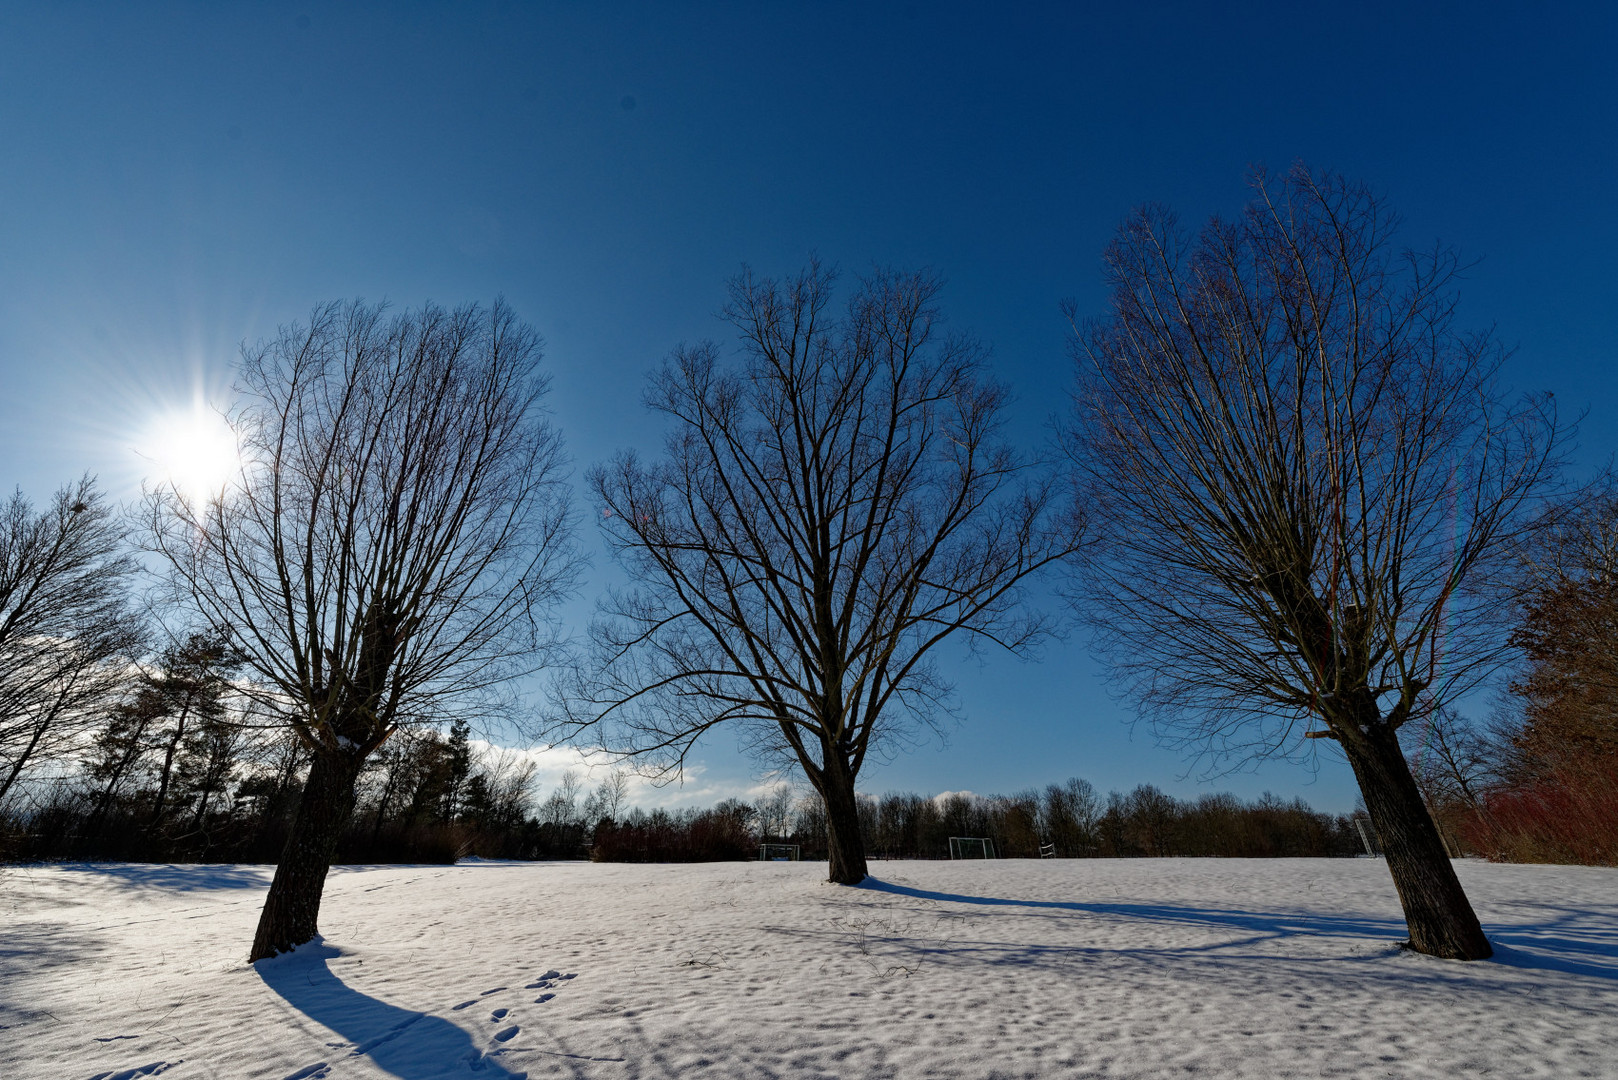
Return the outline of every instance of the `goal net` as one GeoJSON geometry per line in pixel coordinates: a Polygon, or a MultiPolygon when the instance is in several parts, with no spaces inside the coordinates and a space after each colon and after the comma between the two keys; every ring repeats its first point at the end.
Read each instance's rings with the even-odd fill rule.
{"type": "Polygon", "coordinates": [[[800,861],[800,846],[795,844],[764,844],[760,846],[759,861],[800,861]]]}
{"type": "Polygon", "coordinates": [[[987,838],[963,837],[949,837],[950,858],[955,859],[995,859],[994,847],[991,840],[987,838]]]}

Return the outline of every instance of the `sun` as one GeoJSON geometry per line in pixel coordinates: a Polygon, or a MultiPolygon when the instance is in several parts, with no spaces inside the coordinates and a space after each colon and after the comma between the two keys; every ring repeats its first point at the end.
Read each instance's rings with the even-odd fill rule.
{"type": "Polygon", "coordinates": [[[157,416],[148,424],[138,452],[149,464],[148,481],[167,487],[171,486],[184,497],[201,502],[217,497],[240,468],[241,458],[236,436],[223,416],[205,403],[197,402],[190,409],[177,410],[157,416]]]}

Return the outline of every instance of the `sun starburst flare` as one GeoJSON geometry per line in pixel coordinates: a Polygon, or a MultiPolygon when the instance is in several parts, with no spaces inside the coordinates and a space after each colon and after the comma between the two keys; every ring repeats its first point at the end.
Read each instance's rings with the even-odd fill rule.
{"type": "Polygon", "coordinates": [[[203,402],[184,410],[177,410],[154,418],[145,431],[137,452],[148,464],[146,482],[173,488],[186,499],[201,501],[217,497],[240,468],[241,456],[237,438],[224,416],[203,402]]]}

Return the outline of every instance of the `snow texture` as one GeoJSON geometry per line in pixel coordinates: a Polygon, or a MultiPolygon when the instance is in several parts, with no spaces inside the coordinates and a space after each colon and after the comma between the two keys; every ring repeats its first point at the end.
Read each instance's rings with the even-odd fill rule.
{"type": "Polygon", "coordinates": [[[272,870],[255,866],[87,865],[0,870],[0,1077],[66,1080],[264,1078],[272,1080],[748,1077],[1618,1077],[1618,870],[1462,864],[1459,871],[1498,950],[1497,960],[1464,965],[1402,952],[1398,901],[1383,863],[1365,859],[881,862],[867,887],[825,885],[823,864],[599,865],[576,863],[337,868],[330,877],[322,919],[327,938],[255,968],[242,962],[272,870]]]}

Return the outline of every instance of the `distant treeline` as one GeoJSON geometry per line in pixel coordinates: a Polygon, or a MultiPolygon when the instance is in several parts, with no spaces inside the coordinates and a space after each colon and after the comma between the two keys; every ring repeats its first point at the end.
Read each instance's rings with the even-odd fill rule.
{"type": "MultiPolygon", "coordinates": [[[[1075,779],[1010,796],[977,797],[958,793],[932,798],[906,793],[860,798],[860,822],[866,848],[875,858],[948,859],[950,837],[980,837],[990,840],[998,857],[1038,858],[1043,850],[1057,858],[1183,856],[1351,856],[1365,851],[1358,831],[1350,816],[1320,813],[1299,800],[1287,801],[1268,795],[1250,803],[1225,793],[1180,801],[1149,785],[1101,797],[1087,780],[1075,779]]],[[[602,821],[594,828],[593,858],[606,861],[689,861],[754,858],[761,842],[796,844],[804,860],[826,858],[826,817],[817,796],[794,799],[786,790],[753,806],[730,800],[709,811],[630,813],[623,822],[602,821]]]]}
{"type": "MultiPolygon", "coordinates": [[[[93,859],[189,862],[275,862],[283,850],[309,767],[309,751],[284,725],[259,723],[234,688],[235,662],[221,643],[198,636],[173,646],[98,717],[85,717],[61,773],[14,786],[0,805],[0,860],[93,859]]],[[[826,858],[827,821],[819,796],[801,797],[785,786],[752,806],[732,799],[710,809],[649,812],[628,807],[629,775],[614,771],[589,790],[572,771],[541,800],[531,757],[473,746],[466,723],[456,722],[444,734],[430,728],[404,729],[371,757],[359,780],[335,857],[342,862],[451,862],[463,856],[523,859],[592,857],[610,861],[698,861],[753,858],[765,840],[798,844],[805,859],[826,858]]],[[[1352,855],[1362,847],[1352,822],[1268,796],[1250,804],[1222,794],[1181,802],[1149,786],[1102,797],[1085,781],[1076,779],[1038,791],[995,797],[895,795],[859,798],[859,820],[866,850],[879,858],[948,858],[950,836],[988,837],[1001,857],[1039,857],[1043,845],[1059,857],[1352,855]]]]}
{"type": "MultiPolygon", "coordinates": [[[[308,767],[308,752],[281,726],[256,726],[230,697],[231,666],[217,644],[196,638],[177,647],[98,723],[87,724],[71,769],[12,788],[0,811],[0,860],[85,859],[192,862],[274,862],[282,851],[308,767]]],[[[343,862],[451,862],[460,857],[677,862],[754,859],[762,842],[796,843],[805,859],[826,858],[826,819],[820,799],[783,789],[752,804],[729,800],[709,809],[645,810],[628,807],[628,775],[616,771],[589,791],[574,772],[540,800],[530,758],[475,749],[463,723],[443,734],[430,729],[403,732],[374,756],[361,777],[336,857],[343,862]]],[[[1328,814],[1268,795],[1250,802],[1222,793],[1182,801],[1148,785],[1100,796],[1085,780],[1004,796],[890,794],[858,799],[864,848],[875,858],[948,858],[950,836],[986,837],[1000,857],[1139,857],[1162,856],[1353,856],[1375,841],[1367,818],[1328,814]]],[[[1547,676],[1517,690],[1532,703],[1526,721],[1488,731],[1445,711],[1406,730],[1406,751],[1450,853],[1513,861],[1612,863],[1618,860],[1618,755],[1606,716],[1547,676]]]]}
{"type": "MultiPolygon", "coordinates": [[[[0,861],[68,859],[193,862],[275,862],[281,854],[308,769],[308,755],[281,730],[255,730],[212,715],[193,698],[189,710],[152,708],[144,723],[120,716],[98,733],[83,769],[40,786],[26,799],[14,798],[0,814],[0,861]]],[[[452,862],[465,855],[524,859],[584,857],[589,836],[577,798],[577,777],[536,805],[533,762],[516,755],[474,754],[465,724],[455,724],[447,736],[428,730],[400,739],[377,754],[362,779],[338,851],[338,862],[452,862]]]]}
{"type": "MultiPolygon", "coordinates": [[[[388,745],[363,776],[337,855],[341,862],[451,862],[460,857],[678,862],[752,859],[764,842],[797,844],[804,859],[826,858],[826,818],[819,798],[784,787],[751,805],[731,798],[709,809],[647,810],[627,806],[629,775],[614,771],[590,790],[571,772],[543,800],[537,797],[534,762],[520,754],[476,753],[464,724],[443,735],[428,730],[388,745]]],[[[285,841],[309,762],[296,741],[277,730],[257,731],[213,708],[205,688],[172,680],[141,696],[98,731],[80,771],[56,780],[0,816],[0,857],[6,860],[91,859],[188,862],[275,862],[285,841]]],[[[1149,785],[1101,797],[1087,780],[1077,779],[1009,796],[891,794],[859,798],[860,823],[867,849],[877,858],[946,859],[951,836],[987,837],[1000,857],[1035,858],[1044,850],[1060,857],[1230,856],[1351,856],[1364,850],[1353,820],[1267,795],[1250,803],[1225,794],[1180,801],[1149,785]]]]}

